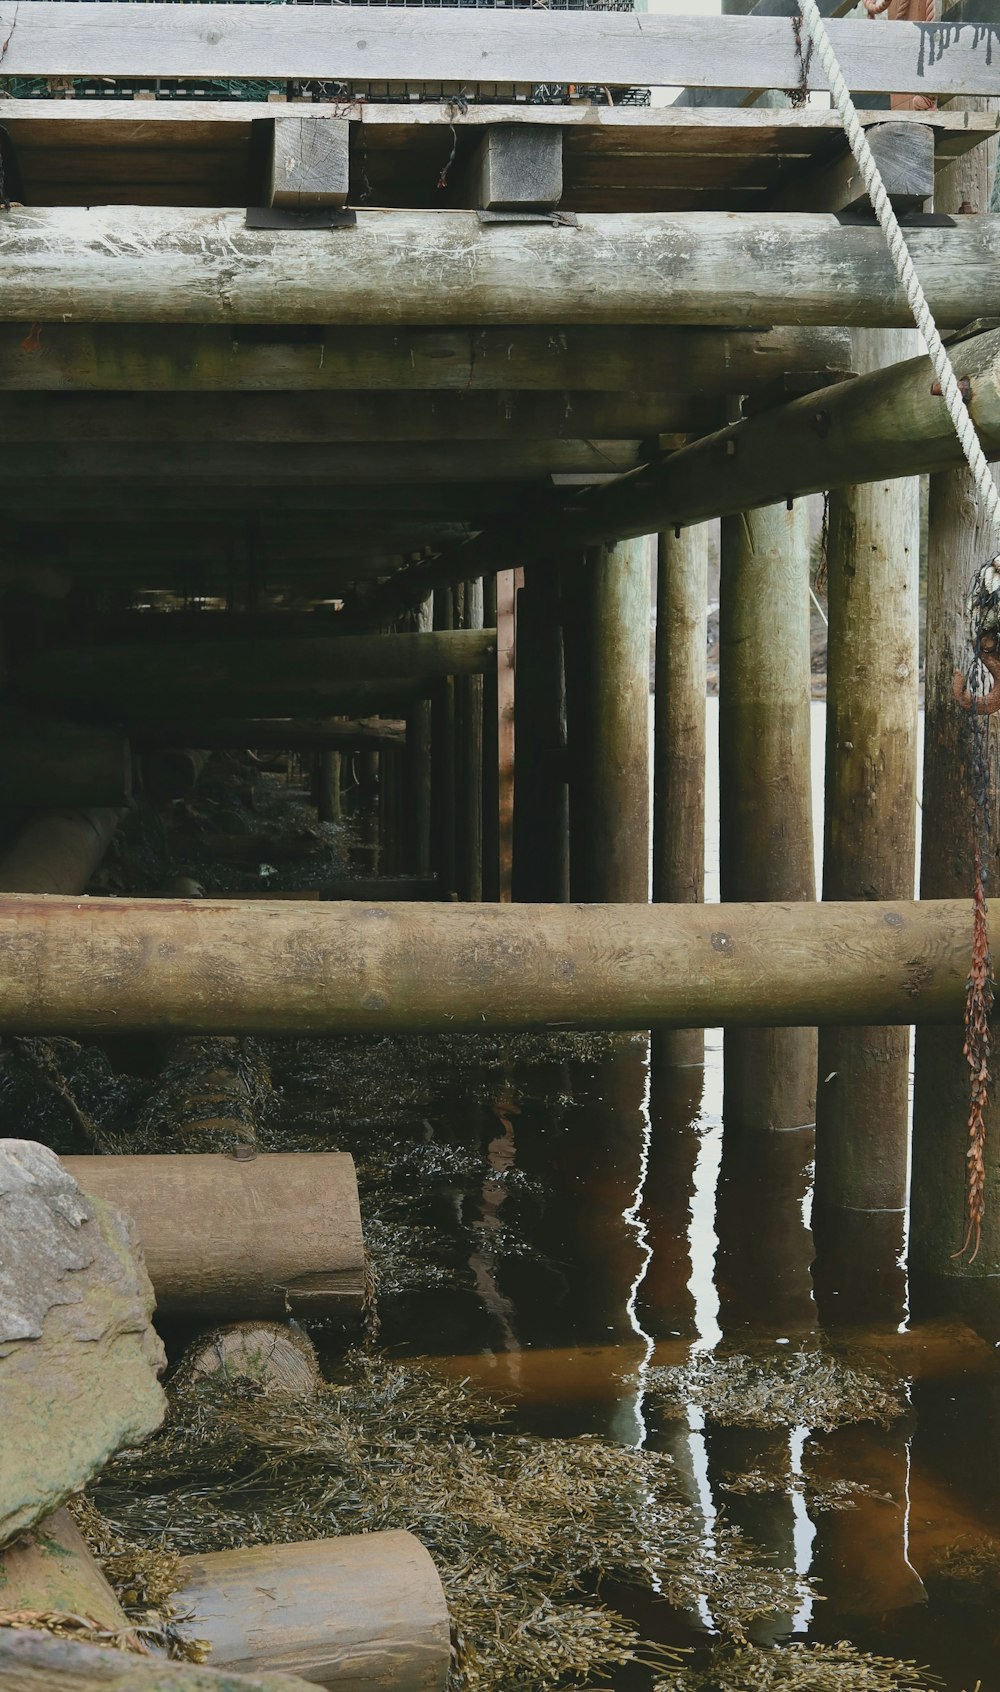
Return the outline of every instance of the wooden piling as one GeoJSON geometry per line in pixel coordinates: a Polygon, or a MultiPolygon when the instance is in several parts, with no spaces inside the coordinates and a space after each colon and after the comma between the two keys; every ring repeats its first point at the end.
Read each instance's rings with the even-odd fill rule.
{"type": "MultiPolygon", "coordinates": [[[[722,522],[720,633],[720,872],[722,900],[809,901],[815,899],[810,750],[810,640],[807,511],[801,501],[791,511],[778,505],[722,522]]],[[[725,1131],[786,1131],[813,1127],[815,1103],[815,1035],[808,1028],[725,1031],[725,1131]]]]}
{"type": "MultiPolygon", "coordinates": [[[[474,902],[481,902],[483,880],[483,742],[484,683],[482,674],[459,678],[456,682],[456,706],[458,725],[456,780],[458,799],[458,891],[461,898],[474,902]]],[[[483,585],[481,579],[464,583],[462,623],[466,630],[481,630],[483,626],[483,585]]]]}
{"type": "Polygon", "coordinates": [[[513,897],[520,902],[561,902],[569,897],[569,806],[567,776],[566,703],[561,614],[558,576],[552,566],[532,566],[517,594],[515,666],[515,743],[513,897]]]}
{"type": "MultiPolygon", "coordinates": [[[[438,679],[432,693],[431,803],[432,807],[432,869],[439,877],[444,893],[456,890],[456,705],[454,676],[438,679]]],[[[435,632],[454,630],[454,590],[447,586],[433,592],[433,624],[435,632]]]]}
{"type": "MultiPolygon", "coordinates": [[[[963,469],[932,476],[930,483],[926,609],[925,718],[920,897],[952,896],[971,900],[973,881],[973,800],[971,723],[953,701],[950,678],[969,664],[968,627],[964,608],[969,585],[978,566],[993,554],[996,542],[989,523],[984,520],[971,474],[963,469]]],[[[916,1037],[911,1170],[910,1264],[918,1306],[930,1280],[954,1290],[982,1277],[987,1288],[1000,1269],[1000,1115],[993,1100],[987,1115],[987,1194],[981,1247],[974,1263],[957,1255],[965,1233],[966,1125],[969,1105],[969,1071],[957,1029],[920,1028],[916,1037]]],[[[953,165],[937,189],[936,206],[947,214],[978,214],[989,208],[999,145],[993,141],[953,165]]],[[[991,726],[988,740],[991,780],[990,833],[985,864],[988,896],[996,899],[1000,883],[1000,766],[997,731],[991,726]]],[[[1000,111],[1000,100],[961,103],[979,109],[1000,111]]],[[[971,908],[968,927],[971,957],[971,908]]]]}
{"type": "Polygon", "coordinates": [[[341,819],[340,785],[341,767],[341,755],[339,751],[321,749],[316,754],[316,804],[318,821],[338,824],[341,819]]]}
{"type": "MultiPolygon", "coordinates": [[[[663,903],[700,903],[704,900],[707,617],[708,533],[703,525],[683,531],[662,533],[658,540],[655,666],[652,899],[663,903]]],[[[701,1064],[704,1053],[704,1038],[701,1029],[655,1034],[651,1053],[657,1066],[701,1064]]]]}
{"type": "MultiPolygon", "coordinates": [[[[431,705],[428,699],[414,700],[406,716],[404,771],[405,835],[407,868],[414,875],[427,876],[431,869],[431,705]]],[[[413,625],[417,633],[431,632],[433,619],[433,601],[429,598],[415,609],[413,625]]]]}
{"type": "Polygon", "coordinates": [[[570,736],[571,897],[588,902],[646,903],[649,895],[649,694],[650,542],[647,538],[593,549],[581,567],[568,567],[563,578],[567,593],[576,600],[576,617],[571,614],[566,625],[576,650],[566,665],[577,673],[569,688],[570,736]]]}
{"type": "MultiPolygon", "coordinates": [[[[915,871],[918,663],[919,482],[913,477],[843,489],[830,495],[828,578],[829,631],[823,896],[832,900],[912,897],[915,871]]],[[[814,1228],[817,1248],[816,1287],[823,1320],[889,1316],[904,1295],[897,1263],[902,1249],[908,1154],[908,1029],[868,1027],[861,1030],[824,1029],[819,1040],[814,1228]]],[[[887,331],[856,336],[857,368],[872,370],[914,355],[915,332],[887,331]]]]}

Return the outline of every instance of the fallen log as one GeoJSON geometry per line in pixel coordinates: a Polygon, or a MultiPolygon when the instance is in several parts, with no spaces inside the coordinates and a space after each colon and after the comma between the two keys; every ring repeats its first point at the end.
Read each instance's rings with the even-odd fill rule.
{"type": "Polygon", "coordinates": [[[96,1034],[97,1030],[255,1033],[411,1032],[674,1027],[959,1022],[964,1001],[972,926],[967,901],[680,906],[481,906],[456,904],[316,904],[0,897],[0,1031],[96,1034]]]}
{"type": "Polygon", "coordinates": [[[301,1398],[314,1396],[322,1378],[314,1346],[306,1335],[299,1330],[274,1322],[250,1321],[226,1326],[203,1336],[186,1350],[172,1378],[172,1386],[190,1385],[206,1379],[249,1380],[269,1394],[282,1394],[301,1398]]]}
{"type": "Polygon", "coordinates": [[[238,1676],[191,1663],[164,1662],[160,1657],[141,1657],[116,1649],[97,1646],[31,1629],[0,1629],[0,1678],[5,1692],[311,1692],[306,1682],[289,1675],[238,1676]]]}
{"type": "Polygon", "coordinates": [[[132,763],[129,745],[119,733],[84,724],[52,720],[6,710],[0,717],[0,789],[6,806],[31,808],[55,805],[66,807],[124,807],[132,797],[132,763]]]}
{"type": "MultiPolygon", "coordinates": [[[[313,230],[248,230],[244,211],[135,205],[87,208],[29,207],[5,212],[0,238],[0,321],[170,323],[389,325],[538,324],[733,326],[846,324],[911,327],[912,316],[879,227],[841,225],[833,214],[715,213],[588,214],[578,230],[531,225],[482,225],[475,211],[361,211],[345,240],[315,242],[313,230]]],[[[1000,315],[1000,217],[986,214],[944,227],[908,228],[907,243],[939,327],[961,328],[971,315],[1000,315]]]]}
{"type": "Polygon", "coordinates": [[[118,1207],[134,1220],[160,1313],[218,1318],[283,1317],[290,1313],[356,1315],[364,1297],[364,1250],[354,1159],[339,1153],[261,1154],[249,1157],[207,1154],[66,1157],[61,1162],[85,1191],[118,1207]]]}
{"type": "Polygon", "coordinates": [[[211,1665],[246,1672],[274,1669],[299,1675],[316,1685],[365,1692],[391,1686],[394,1692],[435,1692],[446,1684],[450,1659],[450,1619],[437,1570],[427,1550],[411,1533],[381,1532],[367,1535],[242,1549],[183,1558],[184,1583],[175,1600],[191,1618],[177,1623],[182,1637],[208,1639],[211,1665]]]}
{"type": "Polygon", "coordinates": [[[46,811],[25,823],[0,856],[0,889],[8,893],[66,895],[82,893],[102,860],[122,814],[118,808],[46,811]]]}
{"type": "Polygon", "coordinates": [[[0,1633],[15,1615],[76,1616],[93,1629],[108,1633],[120,1647],[135,1641],[135,1634],[115,1594],[95,1560],[68,1510],[63,1507],[0,1552],[0,1633]]]}
{"type": "Polygon", "coordinates": [[[143,756],[141,762],[143,788],[148,796],[158,801],[174,801],[188,796],[193,792],[210,757],[209,751],[175,745],[143,756]]]}
{"type": "Polygon", "coordinates": [[[158,644],[126,644],[104,647],[49,648],[12,671],[11,686],[21,696],[114,710],[123,715],[163,715],[236,708],[245,700],[252,714],[288,715],[346,687],[383,682],[388,691],[398,681],[426,682],[442,676],[482,673],[495,653],[494,630],[462,630],[422,634],[360,635],[292,640],[269,639],[158,644]]]}

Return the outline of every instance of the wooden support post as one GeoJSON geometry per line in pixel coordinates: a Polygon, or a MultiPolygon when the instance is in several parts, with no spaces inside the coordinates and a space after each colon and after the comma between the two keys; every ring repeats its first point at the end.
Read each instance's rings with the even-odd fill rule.
{"type": "MultiPolygon", "coordinates": [[[[658,545],[655,693],[652,898],[663,903],[700,903],[704,900],[708,532],[702,525],[677,533],[660,534],[658,545]]],[[[657,1066],[701,1064],[705,1041],[701,1029],[653,1035],[652,1053],[657,1066]]]]}
{"type": "Polygon", "coordinates": [[[47,811],[30,819],[0,854],[0,891],[13,893],[68,894],[83,893],[106,852],[122,814],[119,809],[47,811]]]}
{"type": "Polygon", "coordinates": [[[317,760],[316,769],[317,778],[316,801],[318,821],[338,824],[341,819],[340,789],[341,755],[339,751],[321,749],[314,754],[317,760]]]}
{"type": "MultiPolygon", "coordinates": [[[[806,921],[816,909],[811,786],[809,561],[807,509],[802,501],[791,510],[781,505],[723,520],[721,538],[719,757],[720,805],[720,874],[722,898],[769,899],[801,906],[806,921]]],[[[813,1247],[802,1215],[808,1189],[815,1117],[816,1033],[803,1019],[804,1026],[755,1029],[724,1027],[724,1139],[716,1203],[720,1322],[729,1341],[755,1323],[782,1337],[809,1331],[815,1320],[809,1269],[813,1247]]],[[[770,1525],[777,1535],[770,1548],[777,1552],[792,1525],[786,1514],[770,1525]]]]}
{"type": "Polygon", "coordinates": [[[523,582],[523,571],[505,569],[497,573],[497,718],[498,770],[498,857],[499,898],[502,903],[510,902],[512,895],[513,857],[513,815],[515,744],[514,732],[515,690],[514,664],[516,595],[523,582]]]}
{"type": "MultiPolygon", "coordinates": [[[[443,892],[447,895],[456,891],[456,707],[454,678],[448,676],[436,683],[432,697],[432,868],[440,879],[443,892]]],[[[447,587],[435,592],[433,598],[433,620],[435,632],[454,629],[454,589],[447,587]]]]}
{"type": "Polygon", "coordinates": [[[562,130],[546,125],[517,124],[490,124],[482,137],[472,167],[473,203],[484,210],[522,212],[551,210],[559,204],[563,190],[563,161],[562,130]]]}
{"type": "Polygon", "coordinates": [[[498,623],[498,575],[492,572],[483,579],[484,623],[498,629],[497,662],[484,678],[483,702],[482,773],[482,850],[483,858],[482,897],[484,901],[497,902],[500,897],[500,724],[499,718],[500,673],[504,660],[498,623]]]}
{"type": "MultiPolygon", "coordinates": [[[[431,705],[429,699],[415,700],[406,717],[404,764],[404,792],[405,824],[403,832],[406,843],[406,868],[414,875],[427,876],[431,869],[431,705]]],[[[414,626],[417,632],[431,632],[433,620],[433,601],[429,597],[414,612],[414,626]]]]}
{"type": "Polygon", "coordinates": [[[570,729],[571,786],[577,784],[578,802],[571,805],[571,865],[574,900],[647,903],[649,893],[649,794],[650,544],[648,539],[593,549],[579,575],[565,573],[567,588],[581,597],[582,645],[578,657],[581,706],[570,729]]]}
{"type": "MultiPolygon", "coordinates": [[[[918,599],[920,521],[918,480],[909,478],[845,489],[830,495],[828,579],[829,633],[823,893],[828,900],[910,898],[914,890],[916,831],[916,766],[919,664],[918,599]]],[[[813,1223],[817,1249],[816,1289],[822,1320],[899,1319],[903,1288],[898,1262],[902,1250],[908,1155],[908,1029],[870,1027],[860,1030],[825,1028],[820,1035],[813,1223]]],[[[858,367],[874,370],[914,351],[915,332],[891,331],[856,337],[858,367]]]]}
{"type": "Polygon", "coordinates": [[[290,1670],[328,1688],[361,1689],[391,1686],[399,1692],[444,1692],[451,1656],[449,1614],[437,1570],[427,1549],[412,1535],[399,1531],[245,1548],[184,1558],[184,1584],[174,1600],[182,1617],[177,1630],[188,1639],[209,1639],[211,1665],[238,1671],[290,1670]]]}
{"type": "MultiPolygon", "coordinates": [[[[808,522],[804,502],[789,510],[782,506],[727,519],[723,522],[720,624],[720,871],[723,900],[765,899],[807,901],[815,899],[810,744],[811,681],[808,522]]],[[[815,1118],[816,1039],[811,1028],[725,1032],[725,1133],[806,1131],[810,1137],[815,1118]]]]}
{"type": "MultiPolygon", "coordinates": [[[[928,125],[892,121],[868,126],[865,136],[873,152],[892,205],[897,214],[922,210],[935,193],[934,130],[928,125]]],[[[775,196],[775,209],[834,213],[869,206],[868,194],[853,154],[845,147],[840,156],[817,172],[805,174],[799,182],[790,183],[775,196]]]]}
{"type": "Polygon", "coordinates": [[[123,1210],[134,1220],[160,1313],[226,1319],[296,1315],[358,1315],[364,1291],[364,1250],[354,1161],[347,1153],[265,1153],[246,1159],[219,1154],[66,1157],[61,1160],[84,1191],[123,1210]]]}
{"type": "Polygon", "coordinates": [[[561,611],[557,571],[541,566],[525,572],[525,581],[517,595],[515,669],[515,741],[513,897],[520,902],[560,902],[569,898],[569,814],[565,685],[561,611]]]}
{"type": "Polygon", "coordinates": [[[376,910],[357,905],[0,896],[0,1031],[93,1033],[97,1030],[222,1033],[436,1032],[569,1027],[624,1029],[721,1025],[760,1027],[960,1021],[968,972],[968,901],[682,906],[387,904],[376,910]]]}
{"type": "Polygon", "coordinates": [[[347,120],[282,115],[270,121],[270,148],[265,186],[265,203],[270,207],[297,211],[345,206],[348,197],[350,124],[347,120]]]}
{"type": "MultiPolygon", "coordinates": [[[[920,888],[922,899],[947,895],[970,900],[974,874],[972,737],[970,719],[956,707],[951,691],[952,674],[967,667],[969,655],[965,600],[974,571],[994,553],[996,542],[969,471],[957,470],[930,478],[926,607],[925,721],[920,888]]],[[[910,1269],[917,1304],[922,1306],[944,1289],[953,1301],[961,1285],[964,1296],[992,1295],[1000,1265],[1000,1116],[996,1102],[996,1081],[987,1118],[987,1188],[982,1242],[975,1263],[958,1254],[965,1232],[964,1200],[970,1079],[959,1030],[921,1027],[916,1037],[910,1211],[910,1269]]],[[[936,202],[945,213],[982,213],[990,204],[998,153],[995,141],[955,164],[941,184],[936,202]]],[[[990,835],[985,866],[989,896],[995,899],[1000,882],[1000,769],[997,730],[989,731],[990,835]]],[[[1000,101],[970,103],[981,109],[1000,111],[1000,101]]],[[[971,910],[967,943],[971,951],[971,910]]]]}
{"type": "MultiPolygon", "coordinates": [[[[456,685],[456,704],[458,728],[456,779],[458,799],[458,891],[461,898],[479,903],[482,898],[483,859],[483,676],[479,675],[460,678],[456,685]]],[[[463,602],[463,625],[467,630],[481,629],[483,625],[483,587],[481,579],[464,583],[463,602]]]]}

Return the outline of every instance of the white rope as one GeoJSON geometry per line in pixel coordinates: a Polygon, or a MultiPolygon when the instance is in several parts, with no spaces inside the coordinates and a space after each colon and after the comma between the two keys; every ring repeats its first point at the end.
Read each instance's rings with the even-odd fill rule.
{"type": "Polygon", "coordinates": [[[917,326],[925,342],[953,424],[996,537],[997,548],[1000,552],[1000,496],[947,352],[943,344],[902,233],[815,0],[800,0],[802,19],[815,46],[853,154],[862,173],[864,183],[889,246],[891,256],[917,326]]]}

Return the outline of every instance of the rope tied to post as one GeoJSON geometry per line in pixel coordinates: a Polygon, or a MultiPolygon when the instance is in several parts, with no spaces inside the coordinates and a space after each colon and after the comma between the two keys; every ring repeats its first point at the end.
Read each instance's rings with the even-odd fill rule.
{"type": "Polygon", "coordinates": [[[992,969],[987,927],[986,863],[989,834],[989,782],[988,737],[990,716],[1000,710],[1000,498],[970,411],[945,348],[815,0],[802,0],[794,32],[797,44],[803,24],[815,48],[848,141],[887,244],[916,325],[925,342],[939,388],[971,472],[984,515],[995,536],[995,554],[977,570],[968,599],[971,658],[966,675],[957,674],[954,685],[957,702],[968,712],[971,733],[974,817],[974,867],[972,961],[967,986],[964,1053],[970,1069],[970,1104],[968,1125],[965,1239],[956,1257],[970,1250],[972,1262],[979,1251],[985,1200],[985,1110],[989,1095],[991,1046],[990,1017],[993,1000],[992,969]],[[992,679],[985,695],[979,690],[984,674],[992,679]]]}

